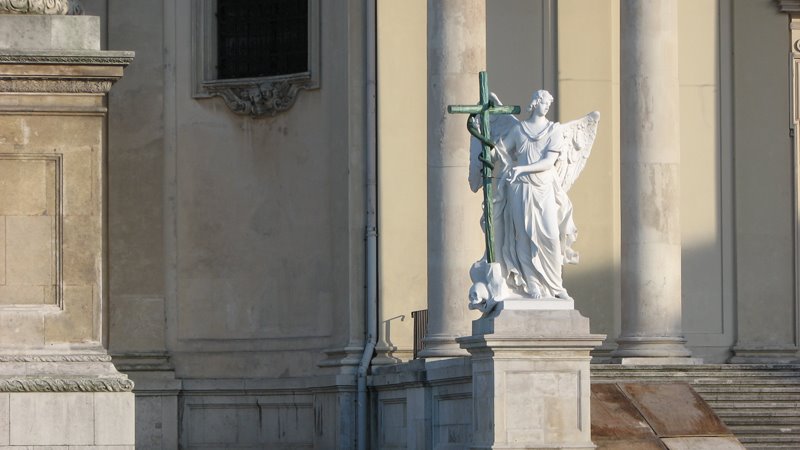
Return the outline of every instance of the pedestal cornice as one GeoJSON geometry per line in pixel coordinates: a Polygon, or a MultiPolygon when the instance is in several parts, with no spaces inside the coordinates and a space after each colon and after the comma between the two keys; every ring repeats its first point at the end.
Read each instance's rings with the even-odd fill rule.
{"type": "Polygon", "coordinates": [[[0,50],[0,92],[11,93],[68,93],[105,94],[122,75],[122,71],[134,58],[134,52],[84,51],[80,52],[24,51],[0,50]]]}

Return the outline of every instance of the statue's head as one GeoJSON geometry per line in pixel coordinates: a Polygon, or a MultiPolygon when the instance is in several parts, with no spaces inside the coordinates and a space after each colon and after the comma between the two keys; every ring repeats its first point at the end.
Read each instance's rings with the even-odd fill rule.
{"type": "Polygon", "coordinates": [[[540,105],[545,106],[543,114],[546,114],[547,110],[552,103],[555,98],[546,90],[537,90],[532,96],[531,101],[528,108],[528,111],[531,112],[540,105]]]}

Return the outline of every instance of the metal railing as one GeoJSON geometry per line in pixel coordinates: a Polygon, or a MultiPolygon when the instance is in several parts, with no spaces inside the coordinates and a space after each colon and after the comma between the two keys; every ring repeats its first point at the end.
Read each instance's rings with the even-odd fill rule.
{"type": "Polygon", "coordinates": [[[428,329],[428,309],[410,312],[412,317],[414,329],[413,340],[413,358],[417,360],[418,353],[424,349],[424,338],[426,337],[428,329]]]}

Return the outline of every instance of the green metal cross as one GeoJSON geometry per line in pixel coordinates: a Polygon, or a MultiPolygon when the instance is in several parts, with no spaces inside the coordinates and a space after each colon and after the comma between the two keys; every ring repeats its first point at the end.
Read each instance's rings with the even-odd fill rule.
{"type": "Polygon", "coordinates": [[[493,205],[492,184],[492,174],[494,166],[491,160],[491,149],[495,147],[491,140],[490,127],[490,114],[520,114],[520,106],[497,106],[490,98],[487,75],[485,71],[480,71],[479,76],[480,98],[478,105],[448,105],[448,112],[470,114],[467,123],[467,129],[472,135],[481,141],[483,148],[479,159],[482,163],[485,234],[486,252],[487,263],[495,263],[494,246],[493,205]],[[480,115],[480,129],[476,129],[472,123],[472,119],[480,115]]]}

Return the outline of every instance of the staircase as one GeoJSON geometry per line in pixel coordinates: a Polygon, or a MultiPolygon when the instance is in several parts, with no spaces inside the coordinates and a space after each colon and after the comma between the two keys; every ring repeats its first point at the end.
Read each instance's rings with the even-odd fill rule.
{"type": "Polygon", "coordinates": [[[707,365],[685,366],[674,365],[656,366],[633,366],[592,364],[592,383],[613,382],[623,383],[631,381],[644,382],[687,382],[708,402],[717,414],[746,448],[750,450],[785,448],[800,449],[800,365],[755,364],[751,365],[707,365]]]}

